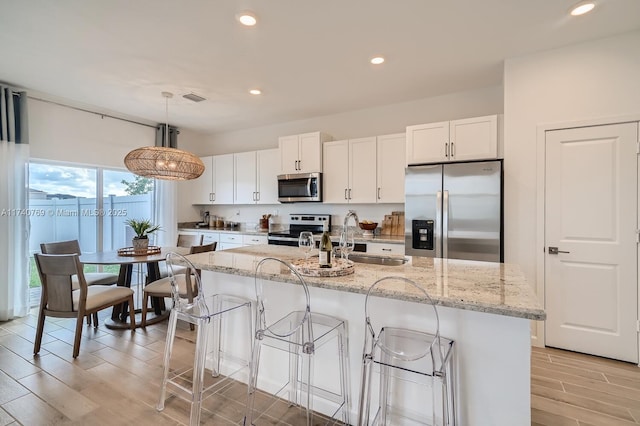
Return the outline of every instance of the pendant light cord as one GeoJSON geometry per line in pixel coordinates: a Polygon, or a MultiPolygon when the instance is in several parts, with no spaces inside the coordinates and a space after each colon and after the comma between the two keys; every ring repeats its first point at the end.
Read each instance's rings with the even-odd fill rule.
{"type": "Polygon", "coordinates": [[[163,145],[165,147],[170,148],[171,146],[169,138],[169,131],[168,116],[169,118],[168,109],[168,105],[169,99],[173,97],[173,94],[170,92],[162,92],[162,94],[165,98],[166,115],[165,132],[165,139],[163,145]]]}

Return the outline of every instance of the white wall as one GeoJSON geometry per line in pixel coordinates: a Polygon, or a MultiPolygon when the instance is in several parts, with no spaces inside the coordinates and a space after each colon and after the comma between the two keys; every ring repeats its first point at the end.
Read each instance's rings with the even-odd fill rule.
{"type": "Polygon", "coordinates": [[[239,152],[278,147],[278,137],[288,135],[316,131],[321,131],[332,135],[335,140],[404,132],[407,125],[425,123],[499,113],[503,111],[503,93],[501,85],[472,91],[456,93],[435,97],[330,115],[225,133],[213,134],[199,142],[180,140],[181,148],[189,150],[201,156],[239,152]]]}
{"type": "MultiPolygon", "coordinates": [[[[180,134],[180,147],[202,156],[272,148],[278,148],[278,136],[317,131],[321,131],[332,135],[336,140],[404,132],[407,125],[433,122],[502,113],[503,92],[502,87],[496,86],[472,91],[458,93],[372,108],[284,123],[268,126],[206,136],[185,139],[180,134]]],[[[286,217],[287,213],[308,212],[327,213],[338,216],[333,218],[334,222],[340,221],[350,206],[344,205],[297,204],[291,205],[281,205],[269,207],[257,207],[243,206],[240,210],[240,215],[235,215],[238,209],[227,207],[206,207],[211,213],[226,216],[233,215],[239,222],[254,222],[264,213],[271,213],[272,208],[279,208],[280,214],[286,217]]],[[[396,210],[404,210],[403,205],[360,205],[355,207],[360,218],[380,221],[384,215],[396,210]]],[[[179,191],[178,221],[183,222],[198,220],[203,207],[199,206],[195,207],[190,204],[190,194],[186,191],[179,191]]]]}
{"type": "Polygon", "coordinates": [[[532,284],[536,282],[536,258],[542,254],[542,247],[536,247],[536,219],[536,148],[537,126],[543,124],[604,118],[640,113],[640,31],[619,36],[548,51],[506,61],[504,74],[505,160],[505,261],[520,264],[527,278],[532,284]]]}
{"type": "Polygon", "coordinates": [[[155,128],[140,125],[90,113],[30,98],[28,102],[28,109],[30,156],[34,158],[120,168],[124,168],[123,159],[128,152],[137,147],[155,145],[155,128]]]}

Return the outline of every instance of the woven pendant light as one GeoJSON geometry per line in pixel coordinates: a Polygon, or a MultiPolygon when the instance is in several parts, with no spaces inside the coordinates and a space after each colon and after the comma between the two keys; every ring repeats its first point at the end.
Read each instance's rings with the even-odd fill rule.
{"type": "MultiPolygon", "coordinates": [[[[176,148],[151,146],[139,148],[132,151],[127,154],[124,159],[124,163],[128,170],[137,175],[147,177],[168,180],[188,180],[198,178],[204,171],[205,167],[200,158],[191,153],[176,148]]],[[[168,101],[174,94],[167,92],[161,92],[166,100],[166,114],[167,118],[165,128],[165,141],[169,141],[168,108],[168,101]]]]}

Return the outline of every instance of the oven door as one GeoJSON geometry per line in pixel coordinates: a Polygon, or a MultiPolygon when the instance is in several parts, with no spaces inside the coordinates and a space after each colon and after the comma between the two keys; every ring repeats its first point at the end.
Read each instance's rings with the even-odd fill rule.
{"type": "Polygon", "coordinates": [[[294,202],[322,202],[322,196],[321,182],[322,178],[321,173],[309,173],[307,174],[287,174],[278,176],[278,201],[283,203],[294,202]]]}

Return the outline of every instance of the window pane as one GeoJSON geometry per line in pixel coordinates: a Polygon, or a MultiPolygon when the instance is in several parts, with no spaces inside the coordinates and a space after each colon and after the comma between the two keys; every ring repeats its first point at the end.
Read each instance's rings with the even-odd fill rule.
{"type": "Polygon", "coordinates": [[[30,237],[29,246],[32,253],[40,251],[39,243],[77,239],[83,252],[96,252],[96,229],[97,223],[96,216],[90,213],[96,211],[96,181],[97,171],[91,168],[75,167],[34,163],[29,163],[29,210],[35,212],[43,212],[43,215],[30,214],[30,237]]]}
{"type": "Polygon", "coordinates": [[[124,222],[129,219],[153,219],[152,211],[154,183],[153,179],[141,177],[126,171],[103,170],[103,251],[114,250],[132,245],[133,231],[124,222]]]}

